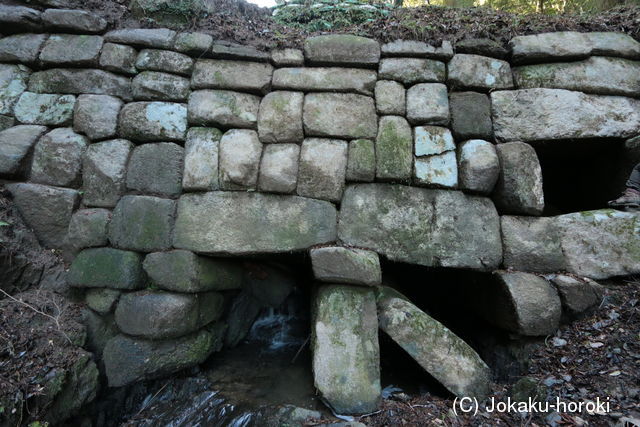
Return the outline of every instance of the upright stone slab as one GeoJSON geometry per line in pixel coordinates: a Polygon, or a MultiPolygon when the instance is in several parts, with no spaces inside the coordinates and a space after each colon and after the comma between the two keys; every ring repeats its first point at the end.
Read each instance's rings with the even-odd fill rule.
{"type": "Polygon", "coordinates": [[[542,172],[536,152],[530,145],[519,142],[512,142],[496,146],[501,168],[499,177],[494,190],[493,199],[498,209],[503,213],[533,215],[541,215],[544,208],[544,196],[542,184],[542,172]]]}
{"type": "Polygon", "coordinates": [[[314,248],[310,252],[310,256],[315,279],[323,282],[360,285],[379,286],[382,280],[382,275],[378,253],[371,251],[360,249],[335,246],[331,247],[314,248]]]}
{"type": "Polygon", "coordinates": [[[394,80],[407,85],[413,85],[419,83],[425,83],[444,82],[446,74],[446,65],[442,62],[429,59],[415,58],[385,58],[380,62],[379,71],[379,79],[394,80]]]}
{"type": "Polygon", "coordinates": [[[411,178],[413,157],[412,136],[411,128],[407,122],[403,117],[395,116],[383,116],[380,120],[378,134],[375,143],[376,177],[381,180],[396,180],[405,181],[411,178]]]}
{"type": "Polygon", "coordinates": [[[20,65],[0,64],[0,114],[7,115],[13,115],[14,107],[20,97],[27,87],[27,82],[31,71],[26,66],[20,65]]]}
{"type": "Polygon", "coordinates": [[[454,89],[468,89],[485,91],[499,89],[508,89],[513,88],[513,78],[510,66],[508,62],[501,60],[477,55],[465,54],[456,54],[448,65],[448,82],[454,89]]]}
{"type": "Polygon", "coordinates": [[[94,69],[88,69],[55,68],[33,73],[29,81],[29,91],[40,93],[85,94],[102,94],[115,96],[127,101],[131,99],[130,79],[106,71],[94,69]]]}
{"type": "Polygon", "coordinates": [[[491,201],[487,198],[468,196],[456,191],[437,190],[386,184],[356,184],[347,186],[342,202],[338,227],[339,238],[344,244],[372,249],[391,260],[429,266],[490,270],[499,266],[502,260],[499,217],[491,201]]]}
{"type": "Polygon", "coordinates": [[[301,196],[327,200],[336,202],[341,199],[344,187],[346,173],[348,144],[344,141],[340,140],[313,138],[308,138],[303,142],[300,152],[300,159],[297,189],[297,194],[301,196]]]}
{"type": "Polygon", "coordinates": [[[157,71],[185,75],[190,75],[194,66],[194,60],[188,56],[180,53],[167,50],[142,49],[137,57],[135,66],[139,70],[157,71]]]}
{"type": "Polygon", "coordinates": [[[307,92],[314,91],[353,92],[365,95],[372,95],[374,87],[376,84],[377,75],[375,71],[355,68],[327,67],[317,67],[313,68],[301,67],[299,68],[283,68],[275,70],[273,76],[273,85],[274,89],[281,89],[298,90],[307,92]],[[337,74],[341,75],[339,79],[334,78],[337,74]]]}
{"type": "Polygon", "coordinates": [[[245,128],[256,129],[260,101],[260,97],[251,94],[222,90],[200,90],[192,92],[189,98],[188,109],[188,117],[189,123],[201,126],[219,126],[223,128],[245,128]]]}
{"type": "Polygon", "coordinates": [[[24,92],[16,104],[14,113],[17,120],[23,124],[29,124],[58,126],[71,125],[74,107],[76,100],[75,96],[71,95],[39,94],[30,92],[24,92]]]}
{"type": "Polygon", "coordinates": [[[370,289],[343,285],[320,286],[314,298],[312,313],[313,318],[312,333],[313,370],[315,387],[336,413],[343,414],[358,414],[374,412],[377,408],[381,397],[378,332],[378,321],[376,311],[374,291],[370,289]]]}
{"type": "Polygon", "coordinates": [[[342,34],[332,34],[306,38],[304,45],[304,54],[307,61],[312,65],[348,65],[361,67],[374,66],[378,64],[380,57],[380,47],[378,42],[374,40],[358,36],[342,34]]]}
{"type": "Polygon", "coordinates": [[[380,288],[377,299],[378,313],[380,328],[384,331],[430,374],[456,396],[461,397],[474,397],[482,400],[488,393],[491,382],[491,370],[475,351],[459,337],[439,322],[428,315],[395,291],[389,288],[380,288]]]}
{"type": "Polygon", "coordinates": [[[176,201],[148,196],[125,196],[120,199],[113,212],[113,216],[109,228],[109,240],[114,247],[145,252],[159,251],[169,249],[172,245],[172,234],[176,201]]]}
{"type": "Polygon", "coordinates": [[[492,140],[493,132],[491,117],[491,106],[489,97],[485,94],[474,92],[454,92],[449,95],[449,102],[451,118],[451,129],[456,139],[461,140],[480,138],[478,139],[492,140]]]}
{"type": "Polygon", "coordinates": [[[222,254],[280,253],[301,250],[316,245],[334,241],[336,237],[336,208],[329,202],[298,197],[242,192],[210,192],[202,194],[183,194],[179,200],[176,222],[174,230],[174,247],[187,249],[203,253],[222,254]]]}
{"type": "Polygon", "coordinates": [[[407,94],[407,118],[410,123],[415,124],[448,125],[450,117],[447,89],[444,84],[437,83],[425,84],[418,84],[408,89],[407,94]]]}
{"type": "Polygon", "coordinates": [[[146,144],[139,146],[134,149],[128,164],[127,176],[126,180],[127,188],[149,194],[157,194],[170,197],[179,195],[182,191],[182,177],[184,150],[181,146],[173,143],[156,143],[154,144],[146,144]]]}
{"type": "Polygon", "coordinates": [[[371,182],[375,179],[376,167],[376,155],[374,142],[369,140],[360,139],[358,140],[354,140],[349,143],[348,158],[346,176],[346,181],[363,182],[371,182]]]}
{"type": "Polygon", "coordinates": [[[103,43],[103,38],[99,36],[61,34],[53,34],[46,41],[39,56],[41,63],[47,66],[93,66],[97,65],[100,53],[103,43]]]}
{"type": "Polygon", "coordinates": [[[118,115],[122,107],[123,103],[119,98],[106,95],[80,95],[77,100],[74,112],[74,131],[83,133],[92,140],[97,140],[115,137],[117,131],[118,115]]]}
{"type": "Polygon", "coordinates": [[[105,70],[129,75],[138,73],[135,64],[138,54],[137,50],[131,46],[112,43],[105,43],[103,47],[99,62],[100,67],[105,69],[105,70]]]}
{"type": "Polygon", "coordinates": [[[302,116],[304,96],[303,92],[274,91],[268,94],[263,98],[260,104],[258,119],[258,130],[261,141],[265,143],[300,143],[304,137],[302,116]]]}
{"type": "Polygon", "coordinates": [[[69,285],[75,287],[125,289],[136,289],[143,286],[145,278],[142,266],[142,255],[135,252],[125,251],[107,247],[86,249],[79,253],[71,265],[67,278],[69,285]]]}
{"type": "Polygon", "coordinates": [[[258,137],[258,133],[252,130],[236,129],[232,129],[224,134],[220,140],[219,155],[219,170],[220,188],[224,190],[240,190],[255,189],[257,185],[258,175],[263,146],[258,137]]]}
{"type": "Polygon", "coordinates": [[[197,89],[223,89],[253,92],[262,94],[268,92],[270,88],[273,71],[273,67],[267,63],[258,63],[242,61],[220,60],[201,59],[196,62],[193,72],[191,83],[192,88],[197,89]]]}
{"type": "Polygon", "coordinates": [[[27,125],[19,125],[0,131],[0,176],[7,177],[22,177],[28,169],[27,161],[32,148],[36,142],[47,129],[45,126],[27,125]]]}
{"type": "Polygon", "coordinates": [[[77,186],[80,181],[80,174],[83,154],[89,142],[87,138],[74,132],[71,128],[57,128],[44,135],[35,146],[30,177],[30,181],[59,186],[77,186]]]}
{"type": "Polygon", "coordinates": [[[561,245],[560,234],[556,219],[544,217],[540,218],[519,216],[501,216],[501,223],[505,268],[521,271],[540,273],[551,273],[565,270],[565,259],[561,245]]]}
{"type": "Polygon", "coordinates": [[[131,140],[144,142],[149,141],[167,140],[172,141],[182,141],[185,139],[187,127],[187,107],[183,104],[164,102],[136,102],[127,104],[122,108],[119,121],[119,128],[120,136],[131,140]]]}
{"type": "Polygon", "coordinates": [[[303,114],[304,128],[306,136],[332,137],[353,139],[358,138],[374,138],[377,130],[377,119],[374,100],[369,97],[353,94],[312,93],[305,96],[303,114]]]}
{"type": "Polygon", "coordinates": [[[300,146],[296,144],[269,144],[264,147],[260,164],[260,169],[258,181],[258,190],[266,192],[287,193],[291,193],[296,190],[300,155],[300,146]]]}
{"type": "Polygon", "coordinates": [[[500,162],[495,147],[492,143],[482,140],[473,139],[466,141],[459,146],[458,151],[458,165],[459,187],[460,189],[483,194],[487,194],[491,193],[499,177],[500,171],[500,162]]]}
{"type": "Polygon", "coordinates": [[[194,191],[202,190],[207,191],[219,189],[218,165],[219,155],[219,143],[222,133],[218,129],[212,128],[192,128],[188,131],[185,148],[184,170],[183,175],[182,186],[184,191],[194,191]]]}
{"type": "Polygon", "coordinates": [[[83,203],[88,206],[107,207],[114,207],[126,189],[126,169],[130,153],[133,149],[133,144],[125,140],[111,140],[89,145],[83,157],[83,203]]]}

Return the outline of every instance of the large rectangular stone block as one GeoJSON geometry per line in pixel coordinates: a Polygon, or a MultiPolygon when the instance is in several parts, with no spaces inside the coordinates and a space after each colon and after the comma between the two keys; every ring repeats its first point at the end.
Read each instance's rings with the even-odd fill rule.
{"type": "Polygon", "coordinates": [[[192,88],[197,89],[225,89],[265,93],[270,89],[273,67],[267,63],[258,63],[242,61],[202,59],[196,62],[191,81],[192,88]]]}
{"type": "Polygon", "coordinates": [[[372,95],[376,82],[377,75],[375,71],[362,69],[358,69],[330,67],[306,68],[283,68],[275,70],[273,76],[273,87],[276,89],[287,89],[309,91],[353,92],[365,95],[372,95]]]}
{"type": "Polygon", "coordinates": [[[190,124],[210,126],[219,126],[223,128],[245,128],[256,129],[260,102],[260,97],[254,95],[243,93],[224,90],[199,90],[192,92],[189,98],[188,109],[188,120],[190,124]]]}
{"type": "Polygon", "coordinates": [[[319,36],[310,37],[305,40],[304,47],[304,54],[307,61],[314,65],[340,65],[365,66],[374,66],[379,62],[380,56],[380,47],[378,42],[372,39],[362,37],[353,35],[341,34],[332,34],[319,36]]]}
{"type": "Polygon", "coordinates": [[[130,79],[123,76],[119,76],[106,71],[94,69],[70,69],[56,68],[37,72],[32,74],[29,80],[29,91],[40,93],[85,94],[102,94],[116,96],[126,100],[131,100],[131,83],[130,79]]]}
{"type": "Polygon", "coordinates": [[[187,107],[183,104],[164,102],[135,102],[127,104],[122,108],[119,120],[119,132],[122,137],[136,141],[184,141],[187,129],[187,107]]]}
{"type": "Polygon", "coordinates": [[[345,181],[348,145],[346,141],[330,139],[306,138],[302,145],[300,153],[300,161],[298,177],[297,194],[301,196],[323,199],[337,202],[341,199],[345,181]]]}
{"type": "Polygon", "coordinates": [[[67,279],[70,286],[79,287],[129,289],[136,289],[142,287],[145,277],[142,265],[142,254],[105,247],[87,249],[83,250],[74,260],[70,268],[67,279]]]}
{"type": "Polygon", "coordinates": [[[312,93],[305,96],[303,114],[304,127],[306,136],[322,136],[354,139],[361,138],[375,138],[377,131],[377,120],[374,99],[362,95],[350,94],[312,93]]]}

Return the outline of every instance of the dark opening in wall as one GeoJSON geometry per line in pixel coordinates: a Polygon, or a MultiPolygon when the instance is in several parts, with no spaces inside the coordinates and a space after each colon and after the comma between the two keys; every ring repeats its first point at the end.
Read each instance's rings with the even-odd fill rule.
{"type": "Polygon", "coordinates": [[[608,201],[616,198],[622,191],[633,166],[628,154],[624,146],[624,141],[619,139],[600,139],[596,140],[564,141],[552,141],[533,144],[539,158],[542,170],[545,201],[545,216],[574,212],[606,208],[608,201]]]}

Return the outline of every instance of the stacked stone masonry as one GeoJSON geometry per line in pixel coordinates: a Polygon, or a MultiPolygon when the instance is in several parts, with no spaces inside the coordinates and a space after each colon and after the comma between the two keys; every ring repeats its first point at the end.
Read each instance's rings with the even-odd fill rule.
{"type": "Polygon", "coordinates": [[[553,334],[563,313],[574,315],[595,303],[596,285],[559,274],[566,272],[593,279],[640,273],[640,214],[606,210],[545,217],[541,167],[533,145],[541,141],[631,138],[640,135],[640,44],[624,34],[567,32],[515,37],[507,50],[466,41],[434,47],[422,42],[400,40],[385,44],[348,34],[307,38],[303,49],[276,49],[269,53],[216,40],[205,34],[180,33],[167,29],[126,29],[107,32],[104,20],[85,12],[0,6],[4,36],[0,40],[0,173],[22,215],[46,247],[63,249],[74,259],[69,272],[70,285],[87,289],[86,298],[95,325],[111,322],[112,336],[100,346],[111,386],[164,375],[204,361],[210,353],[241,339],[223,317],[228,304],[256,311],[255,294],[230,301],[245,286],[241,265],[229,256],[308,251],[319,287],[314,308],[314,365],[317,388],[334,407],[343,413],[374,411],[380,395],[377,324],[403,347],[412,337],[407,325],[396,322],[398,315],[418,318],[424,334],[447,330],[431,350],[412,347],[411,355],[454,394],[484,395],[489,369],[463,341],[381,282],[380,258],[433,267],[495,271],[495,287],[485,293],[508,298],[486,317],[502,328],[525,335],[553,334]],[[362,363],[347,367],[338,354],[330,358],[330,342],[353,339],[352,350],[362,363]],[[340,389],[333,383],[340,372],[359,384],[359,396],[340,389]],[[441,355],[454,351],[460,364],[443,369],[441,355]],[[557,274],[552,282],[531,273],[557,274]],[[341,305],[347,303],[360,309],[352,313],[341,305]]]}

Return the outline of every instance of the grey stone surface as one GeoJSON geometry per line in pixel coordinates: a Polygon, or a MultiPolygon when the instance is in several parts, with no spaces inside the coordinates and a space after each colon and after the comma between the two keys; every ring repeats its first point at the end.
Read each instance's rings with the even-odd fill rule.
{"type": "Polygon", "coordinates": [[[239,289],[242,284],[243,270],[241,264],[232,260],[210,258],[197,255],[192,252],[183,250],[174,250],[165,252],[158,252],[147,255],[143,264],[144,269],[151,281],[158,287],[169,291],[190,293],[217,290],[228,290],[239,289]]]}
{"type": "Polygon", "coordinates": [[[417,58],[387,58],[380,61],[378,79],[395,80],[407,85],[412,85],[418,83],[444,82],[446,74],[446,67],[444,63],[436,60],[417,58]]]}
{"type": "Polygon", "coordinates": [[[510,64],[505,61],[493,58],[476,55],[466,54],[456,54],[448,64],[448,77],[447,81],[453,88],[460,89],[471,89],[488,91],[489,90],[513,88],[513,79],[510,64]]]}
{"type": "Polygon", "coordinates": [[[23,92],[16,104],[14,113],[17,120],[23,124],[34,124],[56,126],[62,126],[71,124],[76,97],[72,95],[41,94],[30,92],[23,92]]]}
{"type": "Polygon", "coordinates": [[[256,92],[257,93],[266,93],[270,87],[273,71],[273,67],[267,63],[259,63],[242,61],[222,60],[201,59],[196,62],[192,77],[191,84],[194,89],[225,89],[256,92]]]}
{"type": "Polygon", "coordinates": [[[90,33],[101,33],[107,28],[107,21],[98,15],[86,11],[67,9],[47,9],[42,14],[42,20],[46,28],[56,31],[67,32],[90,33]]]}
{"type": "Polygon", "coordinates": [[[35,146],[30,177],[30,181],[46,184],[60,186],[79,186],[82,163],[82,156],[89,142],[87,138],[74,132],[71,128],[57,128],[42,136],[35,146]]]}
{"type": "Polygon", "coordinates": [[[326,67],[321,67],[309,68],[301,67],[299,68],[283,68],[275,70],[273,74],[273,85],[274,89],[282,89],[299,90],[307,92],[312,91],[353,92],[365,95],[372,95],[376,81],[377,76],[375,71],[371,70],[352,68],[326,67]]]}
{"type": "Polygon", "coordinates": [[[100,53],[103,43],[103,38],[99,36],[83,35],[53,34],[47,40],[42,48],[39,57],[41,63],[47,66],[93,66],[97,65],[100,53]]]}
{"type": "Polygon", "coordinates": [[[87,94],[102,94],[116,96],[129,101],[131,97],[130,79],[125,77],[116,75],[106,71],[94,69],[71,69],[55,68],[33,73],[29,81],[28,89],[33,92],[42,93],[87,94]]]}
{"type": "Polygon", "coordinates": [[[47,38],[47,34],[15,34],[0,39],[0,61],[5,62],[18,62],[28,64],[35,63],[41,48],[47,38]]]}
{"type": "Polygon", "coordinates": [[[511,91],[498,91],[491,94],[493,119],[495,136],[500,141],[531,141],[575,138],[576,139],[602,137],[630,137],[640,133],[640,100],[614,96],[598,96],[560,89],[546,89],[542,88],[511,91]]]}
{"type": "Polygon", "coordinates": [[[348,145],[346,141],[332,139],[306,138],[303,143],[300,152],[300,159],[297,189],[297,194],[301,196],[327,200],[337,202],[341,199],[345,183],[348,149],[348,145]]]}
{"type": "Polygon", "coordinates": [[[516,86],[521,89],[543,87],[573,90],[589,93],[608,95],[616,95],[636,97],[640,96],[640,62],[621,58],[597,57],[592,57],[585,60],[576,62],[528,65],[513,68],[516,86]]]}
{"type": "Polygon", "coordinates": [[[478,270],[490,270],[499,266],[502,260],[499,217],[490,199],[465,195],[459,191],[435,190],[387,184],[356,184],[347,186],[342,202],[338,227],[339,238],[342,243],[358,247],[365,247],[375,251],[391,260],[429,266],[464,268],[478,270]]]}
{"type": "Polygon", "coordinates": [[[88,209],[80,209],[74,212],[69,224],[67,239],[67,243],[73,250],[77,250],[92,247],[104,246],[108,244],[107,229],[111,217],[111,213],[108,209],[93,208],[88,209]]]}
{"type": "Polygon", "coordinates": [[[86,290],[85,298],[85,302],[89,308],[98,313],[104,315],[110,313],[114,308],[121,294],[121,291],[115,289],[101,288],[95,288],[86,290]]]}
{"type": "Polygon", "coordinates": [[[595,279],[603,279],[611,277],[631,275],[640,272],[640,264],[637,257],[640,252],[640,214],[606,209],[597,211],[581,212],[563,215],[555,218],[560,231],[562,250],[565,256],[566,266],[566,271],[595,279]]]}
{"type": "Polygon", "coordinates": [[[0,114],[13,115],[15,105],[27,87],[27,82],[30,74],[30,70],[26,66],[20,65],[0,64],[0,114]]]}
{"type": "Polygon", "coordinates": [[[384,116],[380,118],[378,133],[375,143],[376,177],[381,180],[398,180],[403,181],[407,180],[411,177],[413,157],[413,141],[411,128],[405,119],[399,116],[384,116]]]}
{"type": "Polygon", "coordinates": [[[98,314],[91,309],[83,309],[81,315],[82,315],[81,319],[87,330],[87,349],[96,355],[96,357],[102,358],[103,351],[106,344],[110,339],[119,334],[119,332],[111,314],[105,315],[98,314]]]}
{"type": "Polygon", "coordinates": [[[176,201],[148,196],[132,196],[128,195],[122,197],[114,209],[112,219],[109,225],[109,240],[114,247],[122,249],[127,249],[145,252],[165,250],[171,247],[172,241],[172,231],[175,215],[176,201]]]}
{"type": "Polygon", "coordinates": [[[133,98],[137,100],[164,101],[186,101],[190,93],[190,84],[187,78],[167,73],[151,71],[144,71],[137,75],[132,81],[132,90],[133,98]]]}
{"type": "Polygon", "coordinates": [[[97,140],[115,137],[117,131],[118,115],[124,103],[119,98],[107,95],[80,95],[77,100],[75,107],[73,121],[74,131],[83,133],[92,140],[97,140]]]}
{"type": "Polygon", "coordinates": [[[222,132],[214,128],[191,128],[187,134],[184,153],[184,169],[182,181],[182,186],[184,191],[192,191],[203,190],[207,191],[219,189],[219,142],[222,136],[222,132]]]}
{"type": "Polygon", "coordinates": [[[574,277],[566,275],[556,275],[551,279],[551,283],[555,286],[559,294],[563,309],[563,314],[570,319],[574,319],[586,314],[597,307],[602,302],[602,289],[597,283],[589,280],[579,280],[574,277]]]}
{"type": "Polygon", "coordinates": [[[169,140],[182,141],[185,139],[187,127],[187,107],[183,104],[164,102],[133,102],[125,105],[122,109],[119,118],[119,136],[136,141],[148,141],[169,140]]]}
{"type": "Polygon", "coordinates": [[[407,118],[410,123],[417,124],[448,125],[450,119],[449,104],[446,85],[439,83],[423,83],[412,86],[408,90],[406,96],[406,102],[407,118]]]}
{"type": "Polygon", "coordinates": [[[511,142],[496,146],[497,154],[500,161],[500,174],[493,195],[494,202],[501,213],[509,214],[541,215],[544,208],[544,195],[542,183],[542,170],[536,152],[530,145],[520,142],[511,142]]]}
{"type": "Polygon", "coordinates": [[[15,32],[20,32],[36,30],[40,30],[42,26],[41,17],[41,13],[37,10],[22,6],[0,5],[0,22],[4,27],[3,31],[7,30],[15,32]]]}
{"type": "Polygon", "coordinates": [[[353,414],[370,413],[377,409],[381,396],[378,333],[378,323],[374,293],[371,289],[342,285],[320,286],[314,298],[312,310],[312,338],[311,342],[314,383],[320,394],[331,406],[337,414],[353,414]]]}
{"type": "Polygon", "coordinates": [[[414,128],[414,154],[417,156],[424,156],[428,155],[441,154],[447,151],[455,150],[456,146],[451,133],[448,128],[433,126],[418,126],[414,128]]]}
{"type": "Polygon", "coordinates": [[[83,203],[88,206],[107,207],[114,207],[126,189],[126,178],[127,164],[130,154],[133,149],[133,144],[125,140],[110,140],[89,145],[83,157],[83,203]]]}
{"type": "Polygon", "coordinates": [[[425,370],[457,397],[471,397],[482,399],[488,395],[491,381],[491,370],[475,351],[463,340],[439,322],[431,317],[394,290],[386,287],[379,289],[377,299],[379,322],[380,328],[384,331],[412,357],[425,370]]]}
{"type": "Polygon", "coordinates": [[[257,185],[258,174],[263,146],[259,139],[256,131],[243,129],[232,129],[224,134],[220,140],[219,149],[219,174],[220,188],[224,190],[238,190],[255,189],[257,185]]]}
{"type": "Polygon", "coordinates": [[[229,326],[226,332],[225,341],[225,347],[232,348],[236,346],[246,337],[260,312],[262,305],[249,291],[243,290],[232,300],[230,309],[226,319],[229,326]]]}
{"type": "Polygon", "coordinates": [[[172,143],[154,143],[139,146],[134,149],[129,161],[126,180],[127,188],[145,193],[157,194],[165,196],[178,196],[182,191],[182,174],[184,162],[184,149],[179,145],[172,143]]]}
{"type": "Polygon", "coordinates": [[[199,90],[192,92],[189,98],[188,113],[189,123],[197,125],[212,126],[219,126],[225,128],[245,128],[256,129],[260,102],[261,98],[257,96],[244,93],[222,90],[199,90]]]}
{"type": "Polygon", "coordinates": [[[486,38],[468,38],[457,42],[455,47],[457,53],[468,54],[472,54],[496,58],[499,59],[507,59],[509,54],[509,50],[502,46],[502,44],[494,40],[486,38]]]}
{"type": "Polygon", "coordinates": [[[298,197],[242,192],[211,192],[202,194],[183,194],[178,203],[177,217],[174,232],[174,247],[192,250],[203,253],[222,254],[280,253],[306,249],[314,245],[335,241],[336,235],[336,211],[334,206],[329,202],[298,197]]]}
{"type": "Polygon", "coordinates": [[[371,251],[360,249],[334,246],[311,249],[310,254],[314,278],[322,282],[361,285],[377,286],[381,284],[382,280],[382,275],[378,253],[371,251]]]}
{"type": "Polygon", "coordinates": [[[381,80],[376,82],[375,89],[375,95],[376,107],[378,114],[397,115],[404,116],[406,109],[406,92],[404,86],[398,82],[386,80],[381,80]]]}
{"type": "Polygon", "coordinates": [[[281,193],[291,193],[295,191],[297,184],[297,180],[300,151],[300,146],[296,144],[270,144],[265,146],[262,156],[258,181],[258,188],[260,191],[281,193]]]}
{"type": "Polygon", "coordinates": [[[445,40],[442,41],[441,46],[437,47],[433,46],[421,41],[411,40],[396,40],[382,45],[381,50],[383,57],[420,57],[444,60],[450,59],[453,55],[453,46],[449,41],[445,40]]]}
{"type": "Polygon", "coordinates": [[[312,93],[305,96],[303,112],[305,135],[310,136],[321,136],[353,139],[358,138],[375,138],[377,129],[377,120],[374,99],[362,95],[350,94],[312,93]]]}
{"type": "Polygon", "coordinates": [[[135,252],[125,251],[106,247],[86,249],[79,253],[71,265],[67,278],[69,285],[75,287],[100,288],[127,289],[136,289],[143,286],[146,279],[142,267],[142,255],[135,252]]]}
{"type": "Polygon", "coordinates": [[[271,52],[271,61],[276,67],[294,66],[304,65],[304,56],[303,51],[299,49],[287,48],[283,48],[281,49],[273,49],[271,52]]]}
{"type": "Polygon", "coordinates": [[[329,35],[316,36],[307,38],[304,43],[304,54],[307,61],[313,65],[352,65],[360,67],[365,66],[374,66],[378,64],[380,57],[380,47],[378,42],[374,40],[358,36],[342,34],[333,34],[329,35]]]}
{"type": "Polygon", "coordinates": [[[374,142],[369,140],[360,139],[358,140],[354,140],[349,143],[346,177],[346,181],[363,182],[371,182],[375,179],[376,169],[376,155],[374,142]]]}
{"type": "Polygon", "coordinates": [[[441,154],[423,157],[415,157],[413,172],[414,183],[418,185],[434,187],[449,188],[456,188],[458,184],[458,175],[456,155],[455,151],[449,151],[441,154]]]}
{"type": "Polygon", "coordinates": [[[523,271],[541,273],[551,273],[565,270],[564,254],[562,250],[559,229],[554,218],[541,218],[518,216],[501,216],[502,237],[503,241],[504,264],[505,268],[523,271]]]}
{"type": "Polygon", "coordinates": [[[174,40],[176,36],[176,32],[175,31],[163,28],[151,29],[138,29],[123,29],[111,31],[104,35],[105,40],[109,42],[126,44],[143,47],[166,49],[172,49],[174,40]]]}
{"type": "Polygon", "coordinates": [[[303,126],[303,110],[304,94],[301,92],[275,91],[266,95],[262,100],[260,104],[258,118],[258,131],[261,141],[265,143],[301,143],[304,137],[303,126]]]}
{"type": "Polygon", "coordinates": [[[197,32],[186,32],[184,33],[179,33],[175,40],[174,47],[177,51],[191,55],[196,57],[200,57],[207,54],[213,43],[213,37],[208,34],[197,32]]]}
{"type": "Polygon", "coordinates": [[[461,140],[476,138],[490,140],[493,135],[493,131],[491,117],[491,106],[489,97],[485,94],[474,92],[454,92],[449,95],[449,103],[451,119],[451,129],[456,139],[461,140]]]}
{"type": "Polygon", "coordinates": [[[137,71],[135,67],[135,63],[138,53],[136,49],[130,46],[126,45],[111,43],[105,43],[103,47],[99,62],[100,67],[106,70],[126,74],[135,74],[137,71]]]}
{"type": "Polygon", "coordinates": [[[591,45],[591,54],[595,56],[605,56],[622,57],[632,59],[640,59],[640,43],[629,35],[617,32],[591,32],[584,34],[591,45]]]}
{"type": "Polygon", "coordinates": [[[236,59],[250,61],[268,62],[270,57],[269,53],[259,50],[253,46],[243,45],[232,42],[221,40],[215,40],[211,49],[212,56],[215,58],[228,59],[236,59]]]}
{"type": "Polygon", "coordinates": [[[24,183],[18,183],[5,186],[13,195],[13,200],[26,224],[34,231],[40,243],[47,248],[59,248],[63,244],[71,217],[78,200],[78,194],[76,190],[52,187],[38,184],[24,183]]]}
{"type": "Polygon", "coordinates": [[[562,32],[556,32],[514,37],[509,43],[512,53],[512,61],[517,64],[526,63],[543,62],[547,62],[551,60],[569,60],[587,57],[591,52],[592,48],[587,37],[582,33],[567,31],[562,32]]]}
{"type": "Polygon", "coordinates": [[[136,60],[135,66],[139,70],[157,71],[185,75],[190,75],[193,69],[194,64],[194,60],[187,55],[169,50],[151,49],[142,49],[136,60]]]}
{"type": "Polygon", "coordinates": [[[10,177],[15,176],[20,177],[24,175],[28,168],[27,162],[32,148],[36,142],[47,129],[45,126],[25,125],[18,125],[0,132],[0,175],[10,177]]]}
{"type": "Polygon", "coordinates": [[[466,141],[459,146],[458,151],[458,167],[459,189],[484,194],[488,194],[492,192],[500,174],[500,162],[495,147],[492,143],[482,140],[475,139],[466,141]]]}

